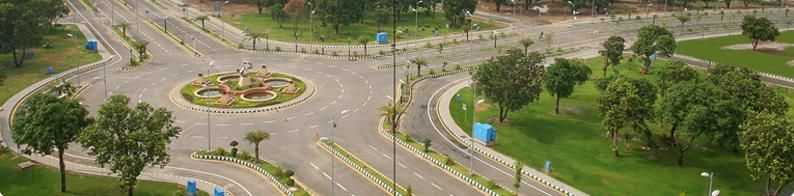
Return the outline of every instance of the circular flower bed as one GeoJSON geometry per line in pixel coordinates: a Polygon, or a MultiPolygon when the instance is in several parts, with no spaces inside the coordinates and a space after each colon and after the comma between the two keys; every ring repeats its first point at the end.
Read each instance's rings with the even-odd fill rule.
{"type": "Polygon", "coordinates": [[[289,101],[300,96],[307,88],[305,83],[297,78],[283,73],[257,74],[257,72],[250,72],[243,76],[235,72],[224,73],[207,76],[200,75],[193,81],[183,86],[180,90],[182,97],[193,104],[221,108],[253,108],[273,105],[289,101]]]}

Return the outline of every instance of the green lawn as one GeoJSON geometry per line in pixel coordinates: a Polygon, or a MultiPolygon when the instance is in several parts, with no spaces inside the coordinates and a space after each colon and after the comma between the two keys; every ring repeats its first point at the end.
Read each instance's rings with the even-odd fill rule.
{"type": "Polygon", "coordinates": [[[45,38],[45,42],[51,43],[53,47],[48,49],[42,48],[36,49],[35,55],[32,59],[26,60],[22,66],[18,68],[13,65],[13,59],[11,54],[0,54],[0,72],[5,72],[8,77],[4,84],[0,89],[0,103],[3,103],[15,94],[27,87],[39,81],[48,77],[47,72],[47,67],[52,66],[56,72],[61,72],[79,66],[101,60],[101,56],[95,53],[91,53],[86,51],[83,46],[86,41],[86,39],[75,25],[63,25],[53,29],[45,38]],[[66,35],[71,33],[74,37],[71,38],[66,35]]]}
{"type": "MultiPolygon", "coordinates": [[[[118,178],[79,174],[69,172],[67,175],[67,193],[60,193],[60,181],[58,169],[40,166],[36,166],[22,170],[17,168],[17,164],[27,160],[21,157],[14,158],[13,154],[7,151],[2,151],[0,155],[0,183],[0,192],[5,195],[125,195],[127,194],[118,187],[118,178]]],[[[135,190],[135,195],[141,196],[148,195],[185,195],[185,186],[176,184],[150,181],[139,180],[135,190]]],[[[205,192],[200,191],[200,195],[210,195],[205,192]]],[[[67,165],[67,168],[72,166],[67,165]]]]}
{"type": "MultiPolygon", "coordinates": [[[[203,87],[187,84],[186,86],[182,87],[180,91],[183,97],[188,101],[194,104],[204,106],[211,105],[212,107],[225,108],[245,108],[260,107],[284,103],[300,96],[306,91],[306,84],[299,79],[286,74],[278,73],[272,73],[271,78],[284,78],[292,80],[295,86],[301,90],[294,94],[287,94],[280,91],[284,88],[273,88],[270,90],[277,93],[277,97],[274,99],[262,102],[251,102],[243,100],[240,95],[235,96],[235,101],[229,106],[215,103],[221,98],[219,97],[207,99],[198,97],[194,95],[195,92],[203,87]]],[[[217,86],[221,84],[217,80],[217,78],[222,75],[214,75],[206,78],[210,81],[211,86],[217,86]]],[[[251,77],[255,76],[256,72],[249,73],[251,77]]],[[[231,83],[233,89],[237,86],[235,83],[231,83]]]]}
{"type": "MultiPolygon", "coordinates": [[[[738,44],[742,44],[751,43],[748,39],[740,35],[728,36],[693,40],[683,41],[678,43],[677,53],[703,59],[714,61],[720,63],[746,67],[758,72],[764,72],[794,78],[794,65],[787,65],[787,62],[794,60],[794,47],[789,47],[783,52],[740,50],[723,49],[723,47],[738,44]]],[[[790,44],[794,44],[794,31],[787,31],[777,37],[777,41],[790,44]]]]}
{"type": "MultiPolygon", "coordinates": [[[[298,42],[309,43],[318,43],[320,36],[325,36],[325,42],[328,44],[346,44],[350,37],[352,44],[357,44],[358,37],[367,36],[373,43],[376,33],[378,32],[385,31],[389,33],[389,39],[393,40],[391,25],[381,25],[381,30],[379,31],[375,19],[373,12],[367,12],[365,15],[364,23],[355,23],[348,26],[339,27],[342,32],[337,35],[332,26],[320,27],[321,22],[318,17],[314,17],[311,23],[309,19],[304,17],[298,19],[297,23],[299,35],[298,42]],[[310,24],[315,26],[313,40],[310,31],[310,24]]],[[[260,15],[256,13],[247,13],[224,18],[225,21],[243,30],[247,29],[252,32],[269,32],[270,39],[293,42],[295,41],[293,20],[289,19],[284,22],[281,27],[267,14],[260,15]]],[[[443,12],[439,11],[436,14],[435,19],[429,15],[424,14],[423,9],[419,9],[419,33],[415,36],[419,39],[433,36],[434,29],[438,27],[441,31],[441,35],[448,34],[463,33],[462,29],[449,29],[445,28],[446,20],[443,12]]],[[[401,41],[414,39],[414,34],[416,27],[415,15],[411,13],[409,14],[403,14],[401,19],[397,25],[398,30],[404,32],[398,36],[401,41]]],[[[496,23],[492,24],[486,21],[479,21],[475,19],[472,23],[481,25],[481,30],[504,28],[506,26],[496,23]]]]}
{"type": "MultiPolygon", "coordinates": [[[[530,104],[519,111],[510,112],[507,124],[495,124],[498,142],[493,148],[498,151],[522,161],[531,167],[541,169],[546,160],[552,161],[554,172],[550,175],[592,195],[677,195],[685,191],[689,195],[697,195],[706,194],[709,180],[698,175],[704,171],[715,171],[714,187],[726,195],[758,195],[764,182],[753,182],[750,177],[742,155],[733,153],[711,145],[699,145],[688,151],[686,155],[686,168],[676,166],[677,152],[675,148],[659,153],[658,160],[652,161],[646,159],[646,153],[639,149],[639,143],[633,142],[630,149],[623,149],[620,158],[614,158],[611,153],[609,140],[604,137],[606,132],[600,124],[601,118],[596,109],[596,98],[601,95],[591,81],[577,87],[571,97],[561,100],[561,115],[554,114],[554,99],[544,91],[539,102],[530,104]]],[[[457,123],[469,132],[471,125],[471,116],[465,123],[461,103],[453,99],[449,107],[457,123]]],[[[485,103],[478,108],[477,119],[482,122],[498,116],[498,108],[485,103]]],[[[621,73],[633,77],[641,77],[639,62],[629,63],[624,61],[618,68],[621,73]]],[[[600,77],[601,58],[587,60],[594,72],[592,77],[600,77]]],[[[462,100],[468,103],[470,113],[472,101],[470,89],[466,88],[460,92],[462,100]]],[[[794,102],[794,89],[782,91],[790,104],[794,102]]],[[[661,131],[658,125],[651,125],[658,135],[661,131]]],[[[650,78],[655,78],[652,65],[650,78]]],[[[794,117],[794,111],[790,110],[789,114],[794,117]]],[[[656,61],[655,66],[663,62],[656,61]]]]}

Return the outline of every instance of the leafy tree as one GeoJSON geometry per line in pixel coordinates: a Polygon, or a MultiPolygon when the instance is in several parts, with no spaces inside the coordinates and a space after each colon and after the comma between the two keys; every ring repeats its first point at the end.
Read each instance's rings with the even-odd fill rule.
{"type": "Polygon", "coordinates": [[[426,138],[422,141],[424,148],[423,152],[428,153],[429,151],[429,149],[432,144],[430,139],[428,138],[426,138]]]}
{"type": "Polygon", "coordinates": [[[263,11],[266,6],[266,4],[265,4],[267,0],[256,0],[256,4],[258,13],[259,14],[261,15],[263,11]]]}
{"type": "Polygon", "coordinates": [[[27,1],[11,3],[6,3],[0,2],[0,27],[0,53],[12,53],[14,66],[21,67],[26,59],[28,49],[41,46],[43,41],[43,35],[49,28],[47,16],[39,12],[35,1],[27,1]]]}
{"type": "Polygon", "coordinates": [[[381,32],[381,26],[384,25],[388,25],[390,21],[391,16],[389,12],[385,9],[377,9],[375,12],[375,21],[377,25],[378,32],[381,32]]]}
{"type": "Polygon", "coordinates": [[[513,185],[514,186],[516,195],[518,195],[518,191],[520,187],[522,178],[523,167],[523,163],[519,161],[517,161],[514,167],[515,172],[514,179],[515,177],[513,185]]]}
{"type": "MultiPolygon", "coordinates": [[[[202,26],[203,31],[204,30],[206,29],[205,25],[205,21],[209,19],[210,18],[206,15],[201,15],[203,16],[197,16],[195,19],[196,21],[200,21],[202,26]]],[[[125,24],[127,23],[122,23],[125,24]]]]}
{"type": "Polygon", "coordinates": [[[262,141],[270,138],[270,133],[264,130],[259,130],[255,131],[249,132],[245,135],[244,139],[255,146],[255,161],[258,162],[260,161],[259,156],[259,145],[262,141]]]}
{"type": "Polygon", "coordinates": [[[724,91],[710,83],[691,80],[673,85],[668,91],[666,96],[661,100],[659,114],[665,122],[671,125],[671,133],[679,152],[678,165],[684,167],[684,158],[685,152],[691,148],[697,138],[702,135],[715,135],[723,129],[737,129],[740,121],[735,119],[742,119],[744,115],[740,107],[736,105],[734,100],[724,91]],[[688,138],[685,140],[681,139],[684,135],[688,138]]]}
{"type": "Polygon", "coordinates": [[[569,0],[567,1],[573,3],[573,5],[569,4],[571,3],[566,3],[566,4],[569,8],[571,12],[577,12],[575,11],[585,6],[585,1],[583,0],[569,0]],[[574,5],[576,6],[573,6],[574,5]]]}
{"type": "Polygon", "coordinates": [[[367,56],[367,45],[369,41],[370,43],[370,38],[367,36],[362,36],[360,37],[359,38],[358,43],[364,45],[364,56],[367,56]]]}
{"type": "Polygon", "coordinates": [[[139,40],[132,43],[134,48],[136,48],[139,54],[139,57],[141,57],[145,56],[147,52],[147,48],[149,44],[149,42],[144,40],[139,40]]]}
{"type": "Polygon", "coordinates": [[[775,39],[780,33],[773,23],[764,17],[757,17],[750,15],[745,16],[741,25],[743,35],[750,39],[754,50],[756,49],[760,41],[774,41],[775,39]]]}
{"type": "Polygon", "coordinates": [[[776,196],[780,195],[783,188],[790,184],[794,176],[794,148],[794,120],[783,115],[773,113],[761,112],[750,116],[741,126],[740,139],[741,137],[741,147],[745,153],[746,166],[750,171],[752,179],[755,180],[765,177],[767,181],[765,190],[768,196],[776,196]],[[773,191],[771,190],[773,182],[778,182],[773,191]]]}
{"type": "Polygon", "coordinates": [[[551,95],[556,97],[556,102],[555,113],[559,115],[559,107],[560,99],[569,97],[573,93],[575,85],[580,85],[587,81],[591,71],[584,63],[578,60],[570,60],[562,58],[557,58],[552,66],[548,68],[543,82],[546,89],[551,95]]]}
{"type": "Polygon", "coordinates": [[[4,72],[0,72],[0,86],[3,86],[3,84],[7,77],[5,73],[4,72]]]}
{"type": "Polygon", "coordinates": [[[267,36],[265,33],[261,32],[247,32],[246,31],[245,36],[247,40],[252,40],[253,48],[253,50],[256,50],[256,41],[259,39],[263,38],[267,36]]]}
{"type": "Polygon", "coordinates": [[[500,9],[502,5],[506,3],[507,0],[492,0],[495,4],[497,13],[498,12],[500,12],[500,9]]]}
{"type": "Polygon", "coordinates": [[[651,55],[670,56],[675,52],[676,44],[672,33],[664,27],[653,25],[648,25],[640,28],[637,40],[632,47],[634,53],[642,56],[643,63],[642,74],[648,74],[651,63],[651,55]]]}
{"type": "Polygon", "coordinates": [[[316,0],[317,5],[319,14],[324,22],[331,25],[334,29],[336,34],[339,34],[341,31],[341,26],[346,26],[354,22],[359,21],[363,16],[364,11],[363,6],[359,6],[363,3],[358,0],[316,0]]]}
{"type": "Polygon", "coordinates": [[[304,0],[289,0],[284,6],[283,8],[285,13],[287,13],[293,20],[293,32],[297,40],[298,33],[297,26],[298,26],[297,21],[299,17],[300,17],[303,12],[304,14],[306,9],[305,6],[306,4],[304,0]]]}
{"type": "Polygon", "coordinates": [[[57,18],[69,12],[69,10],[63,0],[39,0],[37,1],[29,1],[34,5],[32,5],[35,9],[42,17],[46,18],[47,22],[45,26],[48,32],[55,23],[57,18]]]}
{"type": "MultiPolygon", "coordinates": [[[[679,61],[670,62],[661,67],[658,74],[658,78],[656,84],[658,85],[660,94],[665,97],[665,92],[672,86],[680,82],[698,79],[699,75],[698,71],[690,67],[684,63],[679,61]]],[[[671,132],[671,137],[673,135],[671,132]]]]}
{"type": "Polygon", "coordinates": [[[464,22],[466,15],[466,11],[471,12],[469,13],[474,14],[476,7],[478,3],[478,0],[443,0],[443,8],[445,16],[450,26],[455,27],[459,27],[464,24],[464,22]]]}
{"type": "Polygon", "coordinates": [[[96,119],[96,125],[80,133],[78,140],[84,148],[88,149],[88,154],[95,157],[95,162],[102,167],[108,166],[111,171],[120,176],[120,187],[127,190],[129,196],[133,195],[134,189],[137,182],[137,177],[146,166],[159,166],[163,168],[170,161],[167,152],[168,144],[179,135],[182,129],[173,125],[174,119],[171,112],[163,108],[154,108],[146,102],[139,103],[133,108],[129,108],[129,98],[123,95],[113,95],[108,102],[100,106],[96,119]]]}
{"type": "Polygon", "coordinates": [[[615,157],[619,156],[618,146],[619,130],[625,127],[632,127],[635,131],[644,135],[647,143],[651,144],[650,136],[650,132],[647,126],[647,121],[653,118],[653,106],[656,100],[656,88],[649,82],[645,79],[632,79],[624,77],[616,77],[609,82],[598,101],[597,109],[603,117],[602,124],[609,132],[612,138],[612,150],[615,157]]]}
{"type": "Polygon", "coordinates": [[[528,54],[528,48],[536,42],[530,38],[527,38],[520,40],[521,45],[524,47],[524,51],[525,55],[528,54]]]}
{"type": "Polygon", "coordinates": [[[422,58],[416,58],[412,60],[412,63],[416,65],[417,69],[417,77],[421,76],[421,69],[423,66],[427,66],[428,63],[426,59],[422,58]]]}
{"type": "Polygon", "coordinates": [[[57,149],[58,155],[61,186],[60,192],[66,192],[66,177],[65,164],[63,159],[63,155],[71,142],[75,140],[79,132],[90,124],[91,119],[87,118],[88,112],[77,100],[60,99],[51,94],[36,94],[27,101],[20,113],[18,113],[13,127],[12,134],[13,139],[19,144],[25,146],[26,151],[30,151],[44,155],[52,154],[53,149],[57,149]]]}
{"type": "Polygon", "coordinates": [[[624,45],[625,41],[622,37],[618,36],[610,36],[606,41],[602,43],[603,50],[598,51],[604,58],[603,77],[606,77],[606,73],[609,66],[615,66],[619,64],[622,57],[625,46],[624,45]]]}
{"type": "Polygon", "coordinates": [[[679,15],[677,15],[675,16],[677,20],[681,23],[680,27],[682,34],[684,31],[685,23],[691,20],[692,14],[690,13],[683,14],[683,13],[679,15]]]}
{"type": "Polygon", "coordinates": [[[283,22],[286,20],[287,14],[284,10],[284,5],[279,3],[280,4],[275,4],[270,6],[269,8],[269,12],[271,16],[272,20],[274,20],[279,26],[279,28],[282,28],[283,22]]]}
{"type": "Polygon", "coordinates": [[[539,53],[535,52],[525,55],[519,49],[509,49],[506,54],[489,60],[485,63],[479,65],[476,71],[472,73],[472,78],[477,86],[484,86],[476,89],[499,106],[499,121],[503,123],[510,111],[517,110],[529,103],[537,100],[542,90],[542,78],[544,70],[542,65],[543,57],[539,53]]]}

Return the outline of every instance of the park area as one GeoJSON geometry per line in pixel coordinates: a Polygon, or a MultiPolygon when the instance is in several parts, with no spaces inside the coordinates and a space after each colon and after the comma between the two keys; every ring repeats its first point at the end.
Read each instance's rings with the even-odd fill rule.
{"type": "MultiPolygon", "coordinates": [[[[539,101],[530,104],[517,111],[511,112],[506,123],[494,123],[497,134],[497,143],[492,148],[525,163],[529,166],[538,169],[542,169],[545,161],[551,161],[553,166],[551,176],[592,195],[678,195],[684,193],[688,195],[702,195],[708,192],[709,179],[700,176],[701,171],[714,172],[714,188],[720,190],[725,195],[757,195],[763,190],[764,180],[752,181],[745,163],[744,156],[714,145],[701,138],[693,148],[687,152],[686,166],[682,168],[677,166],[677,147],[658,151],[657,160],[647,160],[647,151],[641,150],[642,142],[631,140],[629,147],[621,146],[621,157],[615,158],[612,154],[610,146],[611,141],[601,123],[602,118],[596,108],[597,100],[601,93],[596,89],[593,77],[601,77],[602,58],[587,59],[587,64],[593,71],[591,79],[582,85],[576,87],[571,97],[561,100],[560,115],[554,114],[555,99],[545,91],[541,95],[539,101]]],[[[457,124],[471,134],[471,109],[464,112],[462,103],[473,106],[470,88],[465,88],[459,92],[462,99],[457,102],[454,98],[450,104],[451,113],[457,124]],[[463,113],[468,112],[468,119],[463,113]]],[[[630,77],[647,77],[654,83],[657,76],[653,70],[666,62],[656,60],[651,67],[651,73],[644,76],[640,74],[641,65],[639,59],[632,62],[624,60],[620,65],[610,68],[630,77]]],[[[478,122],[485,122],[498,116],[498,107],[487,102],[476,108],[478,122]]],[[[788,105],[794,105],[794,89],[777,88],[779,92],[785,96],[788,105]]],[[[666,132],[654,122],[651,127],[657,139],[666,132]]],[[[794,117],[794,111],[791,106],[787,115],[794,117]]],[[[629,129],[622,133],[633,133],[629,129]]]]}
{"type": "MultiPolygon", "coordinates": [[[[320,36],[324,37],[326,44],[359,44],[360,38],[364,37],[369,39],[370,42],[374,42],[375,37],[378,32],[388,32],[390,41],[393,39],[392,22],[378,25],[375,20],[375,12],[364,12],[363,22],[355,22],[347,26],[340,27],[341,31],[338,35],[332,26],[321,26],[321,22],[318,17],[313,18],[301,17],[295,21],[291,18],[287,19],[280,25],[269,14],[265,13],[261,15],[254,12],[250,12],[223,18],[226,22],[235,26],[240,29],[252,32],[264,32],[268,34],[270,39],[283,41],[296,42],[294,25],[297,24],[298,37],[297,42],[306,43],[320,43],[320,36]],[[310,34],[310,25],[314,26],[314,34],[310,34]]],[[[440,32],[439,36],[458,34],[464,32],[462,28],[446,28],[447,21],[442,11],[437,11],[434,17],[425,13],[424,9],[419,8],[418,20],[419,28],[415,38],[419,39],[433,37],[436,27],[440,32]]],[[[408,13],[403,13],[397,24],[398,35],[399,41],[413,40],[416,29],[416,16],[412,12],[408,13]]],[[[502,24],[474,19],[472,24],[478,24],[482,31],[507,27],[502,24]]],[[[477,31],[474,28],[472,32],[477,31]]]]}
{"type": "MultiPolygon", "coordinates": [[[[119,188],[117,178],[100,176],[78,174],[67,171],[67,183],[68,191],[64,193],[59,192],[60,182],[58,169],[40,166],[35,166],[24,169],[18,169],[17,164],[27,161],[26,158],[17,156],[4,148],[0,150],[0,175],[0,191],[6,195],[127,195],[126,191],[119,188]]],[[[185,195],[185,187],[181,185],[159,182],[141,180],[136,184],[135,195],[141,196],[168,195],[178,196],[185,195]]],[[[206,192],[200,191],[198,195],[208,195],[206,192]]]]}
{"type": "Polygon", "coordinates": [[[84,49],[83,45],[86,41],[85,37],[75,25],[56,25],[49,33],[44,36],[44,42],[50,44],[51,48],[39,48],[33,49],[33,55],[30,59],[26,60],[22,66],[18,67],[14,66],[12,54],[0,54],[0,72],[4,72],[8,77],[0,89],[0,103],[3,103],[18,92],[39,81],[49,77],[47,73],[48,67],[53,67],[56,73],[68,70],[83,65],[92,63],[101,60],[101,56],[95,53],[90,52],[84,49]],[[68,37],[69,33],[73,37],[68,37]]]}
{"type": "Polygon", "coordinates": [[[794,31],[787,31],[781,33],[776,39],[776,44],[764,43],[760,44],[756,51],[751,50],[751,48],[742,47],[750,44],[750,40],[741,35],[735,35],[702,39],[684,41],[678,42],[677,53],[719,63],[745,67],[755,71],[773,74],[787,77],[794,78],[794,31]]]}

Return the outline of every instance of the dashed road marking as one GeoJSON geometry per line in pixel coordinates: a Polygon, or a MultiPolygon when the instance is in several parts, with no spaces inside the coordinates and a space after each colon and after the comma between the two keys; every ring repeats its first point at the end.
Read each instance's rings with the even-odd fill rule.
{"type": "Polygon", "coordinates": [[[319,125],[313,125],[309,127],[309,129],[313,129],[319,127],[319,125]]]}
{"type": "Polygon", "coordinates": [[[415,172],[414,171],[414,175],[415,175],[421,179],[424,179],[422,180],[426,179],[421,175],[415,172]]]}
{"type": "Polygon", "coordinates": [[[431,181],[431,185],[438,189],[443,191],[443,189],[439,186],[432,182],[431,181]]]}
{"type": "Polygon", "coordinates": [[[311,166],[317,170],[319,170],[319,167],[313,163],[311,162],[309,162],[311,166]]]}

